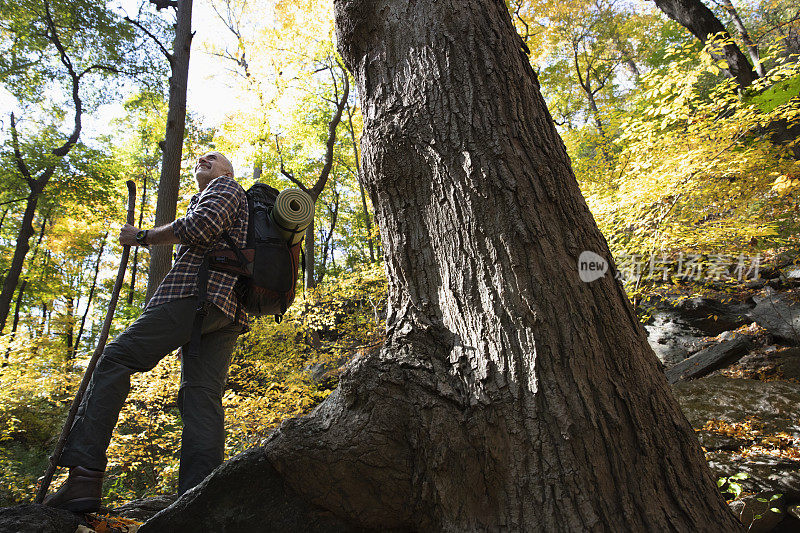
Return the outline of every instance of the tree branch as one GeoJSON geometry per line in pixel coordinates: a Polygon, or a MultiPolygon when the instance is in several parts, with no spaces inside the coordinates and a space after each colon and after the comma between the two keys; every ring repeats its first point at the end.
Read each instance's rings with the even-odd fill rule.
{"type": "MultiPolygon", "coordinates": [[[[75,115],[73,131],[63,145],[57,148],[52,149],[52,154],[58,157],[63,157],[68,153],[74,144],[76,144],[81,132],[82,102],[79,95],[79,88],[80,78],[76,73],[68,56],[58,36],[49,8],[49,1],[44,1],[46,22],[51,33],[52,42],[59,52],[60,59],[67,69],[70,75],[72,82],[72,96],[75,107],[75,115]]],[[[51,177],[55,169],[54,165],[47,169],[37,181],[37,184],[43,184],[51,177]]]]}
{"type": "Polygon", "coordinates": [[[153,40],[159,48],[166,58],[172,67],[173,59],[172,54],[170,53],[157,37],[146,28],[142,24],[137,21],[130,18],[127,15],[124,19],[125,21],[130,23],[137,27],[153,40]]]}
{"type": "Polygon", "coordinates": [[[7,201],[0,203],[0,206],[27,200],[31,197],[29,196],[25,197],[19,198],[16,199],[7,201]]]}
{"type": "Polygon", "coordinates": [[[298,186],[302,190],[307,194],[311,195],[311,191],[301,182],[295,178],[293,174],[289,172],[285,169],[282,155],[282,151],[280,147],[278,134],[277,133],[275,137],[276,143],[276,149],[280,159],[280,169],[282,174],[288,179],[298,186]]]}
{"type": "Polygon", "coordinates": [[[19,146],[15,117],[13,111],[10,116],[10,122],[12,141],[14,153],[14,158],[16,165],[23,177],[32,189],[34,186],[34,181],[27,166],[24,161],[19,146]]]}
{"type": "Polygon", "coordinates": [[[78,78],[82,78],[86,74],[94,70],[100,70],[116,74],[120,73],[120,69],[106,65],[95,64],[88,67],[81,72],[78,76],[78,78]]]}
{"type": "MultiPolygon", "coordinates": [[[[336,137],[336,130],[341,119],[349,94],[349,78],[344,66],[337,62],[340,69],[343,75],[342,86],[342,94],[341,99],[338,104],[334,115],[328,125],[328,139],[326,143],[326,147],[325,162],[317,182],[312,189],[312,198],[316,199],[324,188],[331,170],[333,162],[333,155],[336,137]]],[[[334,79],[334,86],[338,92],[338,86],[334,79]]]]}
{"type": "Polygon", "coordinates": [[[151,3],[155,5],[157,10],[159,11],[167,8],[172,7],[176,9],[178,8],[178,0],[150,0],[150,4],[151,3]]]}

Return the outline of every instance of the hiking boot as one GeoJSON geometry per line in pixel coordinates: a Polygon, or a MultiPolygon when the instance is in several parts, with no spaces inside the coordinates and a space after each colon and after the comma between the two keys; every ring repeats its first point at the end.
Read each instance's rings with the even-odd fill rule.
{"type": "Polygon", "coordinates": [[[103,476],[104,472],[78,466],[71,468],[67,479],[57,492],[46,497],[43,503],[47,506],[58,508],[78,513],[92,512],[98,510],[100,506],[103,476]]]}

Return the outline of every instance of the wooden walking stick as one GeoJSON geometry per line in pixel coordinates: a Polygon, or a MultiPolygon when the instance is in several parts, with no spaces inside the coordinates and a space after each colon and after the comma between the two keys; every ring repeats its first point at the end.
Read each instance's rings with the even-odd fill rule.
{"type": "MultiPolygon", "coordinates": [[[[130,249],[130,245],[124,245],[116,279],[97,346],[88,364],[79,388],[73,401],[66,421],[53,453],[49,458],[50,463],[40,485],[34,502],[38,504],[42,503],[47,492],[78,409],[97,362],[105,347],[119,295],[124,279],[130,249]]],[[[134,212],[136,196],[136,186],[132,180],[128,180],[126,184],[128,189],[128,200],[127,223],[132,225],[134,221],[134,212]]]]}

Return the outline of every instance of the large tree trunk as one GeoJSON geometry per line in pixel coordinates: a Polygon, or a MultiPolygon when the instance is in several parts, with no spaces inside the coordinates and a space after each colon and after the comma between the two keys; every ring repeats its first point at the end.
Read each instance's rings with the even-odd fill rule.
{"type": "MultiPolygon", "coordinates": [[[[169,101],[165,139],[162,147],[163,155],[155,216],[155,226],[158,227],[175,221],[180,180],[180,170],[185,126],[186,104],[189,62],[192,34],[191,30],[192,0],[178,0],[176,30],[171,57],[172,74],[170,78],[169,101]]],[[[150,264],[146,297],[146,302],[150,299],[161,282],[171,268],[172,260],[172,246],[153,246],[150,255],[150,264]]]]}
{"type": "MultiPolygon", "coordinates": [[[[705,6],[701,0],[655,0],[656,6],[668,16],[689,30],[696,38],[705,44],[710,35],[722,33],[725,38],[730,38],[727,30],[709,8],[705,6]]],[[[736,44],[732,42],[723,47],[722,53],[718,55],[718,59],[725,59],[729,65],[727,71],[739,84],[743,88],[751,84],[758,77],[747,59],[736,44]]]]}
{"type": "Polygon", "coordinates": [[[736,531],[740,528],[715,486],[694,433],[679,408],[621,286],[610,274],[587,284],[579,279],[577,264],[581,251],[591,250],[610,262],[611,254],[586,205],[527,58],[522,53],[505,3],[500,0],[423,1],[401,0],[335,0],[339,49],[356,78],[366,114],[362,148],[365,185],[372,199],[384,246],[389,286],[387,339],[382,348],[355,358],[341,378],[339,388],[308,417],[287,421],[259,448],[235,458],[142,527],[139,531],[270,530],[272,517],[306,522],[305,531],[342,530],[320,524],[322,508],[352,527],[431,531],[736,531]],[[264,490],[279,487],[280,498],[264,490]]]}

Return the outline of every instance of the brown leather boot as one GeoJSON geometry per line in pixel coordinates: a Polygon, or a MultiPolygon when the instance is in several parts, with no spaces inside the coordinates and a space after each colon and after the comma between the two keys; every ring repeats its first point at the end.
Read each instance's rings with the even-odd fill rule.
{"type": "Polygon", "coordinates": [[[104,472],[78,466],[71,468],[67,479],[57,492],[46,497],[43,503],[47,506],[63,509],[78,513],[92,512],[98,510],[100,506],[103,476],[104,472]]]}

